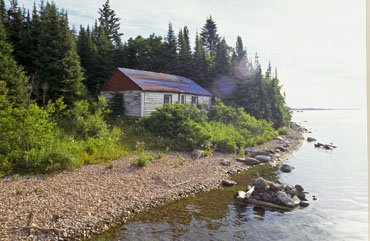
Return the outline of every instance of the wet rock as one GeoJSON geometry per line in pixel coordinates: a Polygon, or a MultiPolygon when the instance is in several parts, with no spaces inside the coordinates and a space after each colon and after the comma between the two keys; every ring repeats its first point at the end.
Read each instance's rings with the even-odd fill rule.
{"type": "Polygon", "coordinates": [[[304,190],[304,189],[301,185],[297,184],[298,185],[295,185],[296,190],[299,192],[303,192],[304,190]]]}
{"type": "Polygon", "coordinates": [[[254,158],[250,157],[246,157],[243,162],[248,165],[257,165],[261,163],[260,161],[254,158]]]}
{"type": "Polygon", "coordinates": [[[267,192],[264,192],[262,196],[262,200],[266,201],[267,202],[272,202],[273,198],[272,199],[272,195],[267,192]]]}
{"type": "Polygon", "coordinates": [[[296,196],[298,193],[298,191],[294,188],[292,188],[289,192],[289,193],[291,196],[292,197],[296,196]]]}
{"type": "Polygon", "coordinates": [[[294,171],[294,167],[290,165],[286,164],[284,164],[280,167],[280,171],[286,173],[290,173],[293,169],[294,171]]]}
{"type": "Polygon", "coordinates": [[[231,162],[229,160],[225,159],[223,160],[222,160],[220,164],[223,166],[230,166],[231,164],[231,162]]]}
{"type": "Polygon", "coordinates": [[[296,196],[295,195],[292,199],[293,202],[298,206],[300,204],[301,200],[296,196]]]}
{"type": "Polygon", "coordinates": [[[311,137],[307,137],[307,141],[309,142],[313,142],[317,140],[316,139],[311,137]]]}
{"type": "Polygon", "coordinates": [[[258,155],[254,157],[256,159],[263,163],[269,162],[268,161],[272,158],[270,156],[266,155],[258,155]]]}
{"type": "Polygon", "coordinates": [[[298,206],[298,204],[294,203],[293,199],[284,192],[280,191],[279,190],[276,194],[277,199],[284,205],[288,207],[290,207],[294,208],[298,206]]]}
{"type": "Polygon", "coordinates": [[[230,180],[223,180],[222,183],[222,185],[227,186],[234,186],[238,184],[234,181],[230,180]]]}
{"type": "Polygon", "coordinates": [[[199,159],[204,156],[204,151],[199,149],[194,149],[192,153],[191,152],[191,157],[194,159],[199,159]]]}
{"type": "Polygon", "coordinates": [[[299,206],[304,207],[306,207],[310,205],[309,201],[301,201],[299,204],[299,206]]]}
{"type": "Polygon", "coordinates": [[[265,179],[261,177],[260,177],[256,179],[255,179],[253,183],[253,184],[257,190],[261,190],[266,188],[267,184],[265,179]]]}
{"type": "Polygon", "coordinates": [[[297,196],[300,200],[305,200],[306,198],[306,196],[304,192],[299,192],[298,191],[297,196]]]}

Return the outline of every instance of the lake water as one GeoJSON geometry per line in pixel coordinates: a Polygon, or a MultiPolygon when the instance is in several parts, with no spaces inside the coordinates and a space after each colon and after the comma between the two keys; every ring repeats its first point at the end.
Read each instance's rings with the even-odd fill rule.
{"type": "Polygon", "coordinates": [[[368,240],[368,186],[366,131],[366,117],[364,112],[343,110],[341,111],[314,111],[294,112],[293,120],[303,125],[313,132],[305,135],[314,137],[321,143],[332,143],[339,148],[332,150],[326,150],[314,147],[313,143],[305,142],[301,149],[284,162],[293,165],[296,169],[291,173],[277,173],[280,181],[291,184],[301,184],[305,190],[311,192],[307,196],[311,203],[309,207],[288,212],[274,211],[239,203],[234,200],[235,191],[244,187],[222,189],[184,199],[139,215],[134,219],[125,225],[111,230],[103,236],[98,237],[94,240],[321,240],[368,240]],[[311,194],[319,196],[317,201],[312,201],[311,194]]]}

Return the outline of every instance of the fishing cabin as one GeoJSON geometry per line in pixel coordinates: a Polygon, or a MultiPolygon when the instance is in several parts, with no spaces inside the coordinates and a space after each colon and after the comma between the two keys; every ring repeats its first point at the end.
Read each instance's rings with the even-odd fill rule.
{"type": "Polygon", "coordinates": [[[124,115],[131,117],[142,117],[151,114],[158,107],[162,107],[165,103],[172,104],[176,103],[185,104],[193,104],[197,106],[212,104],[211,103],[212,94],[191,80],[180,76],[146,71],[123,68],[117,68],[113,74],[105,83],[101,90],[100,95],[106,97],[108,104],[113,100],[113,96],[118,94],[121,97],[123,104],[124,115]]]}

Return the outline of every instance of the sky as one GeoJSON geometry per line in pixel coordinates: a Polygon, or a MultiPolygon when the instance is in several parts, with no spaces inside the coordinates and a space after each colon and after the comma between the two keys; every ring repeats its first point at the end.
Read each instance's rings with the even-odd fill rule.
{"type": "MultiPolygon", "coordinates": [[[[225,38],[229,45],[235,47],[236,37],[241,36],[249,58],[258,53],[262,69],[266,70],[269,60],[273,67],[277,67],[278,77],[285,93],[288,106],[293,107],[336,108],[351,108],[366,109],[366,35],[365,21],[366,15],[365,0],[266,0],[262,1],[248,0],[155,0],[128,0],[122,1],[110,0],[111,7],[120,19],[121,31],[124,35],[123,40],[140,35],[146,37],[153,33],[165,37],[170,21],[176,32],[186,25],[189,29],[193,42],[196,31],[200,32],[208,16],[212,16],[217,25],[219,35],[225,38]]],[[[98,16],[98,10],[107,0],[54,0],[58,8],[68,11],[70,23],[78,30],[80,25],[93,25],[98,16]]],[[[18,0],[19,5],[32,9],[34,0],[18,0]]]]}

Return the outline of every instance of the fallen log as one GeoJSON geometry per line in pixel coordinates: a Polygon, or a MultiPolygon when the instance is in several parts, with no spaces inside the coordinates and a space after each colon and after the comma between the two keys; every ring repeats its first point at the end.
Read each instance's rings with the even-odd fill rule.
{"type": "Polygon", "coordinates": [[[251,196],[255,188],[255,186],[252,187],[252,188],[247,191],[245,197],[248,198],[251,196]]]}
{"type": "Polygon", "coordinates": [[[287,210],[293,210],[297,208],[292,208],[276,204],[268,202],[258,200],[250,198],[245,198],[244,201],[246,201],[246,202],[254,205],[266,207],[278,209],[287,210]]]}

